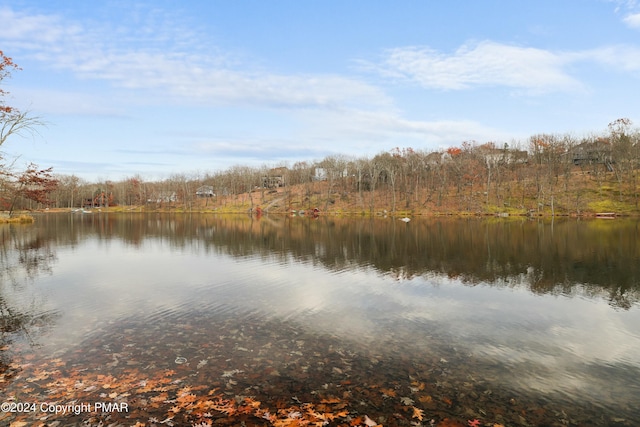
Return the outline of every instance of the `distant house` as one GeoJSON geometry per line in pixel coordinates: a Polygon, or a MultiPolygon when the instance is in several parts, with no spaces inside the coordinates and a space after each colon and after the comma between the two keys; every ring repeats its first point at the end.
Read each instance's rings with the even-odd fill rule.
{"type": "Polygon", "coordinates": [[[594,141],[588,141],[574,147],[570,154],[574,165],[595,164],[604,164],[608,170],[612,170],[612,166],[613,162],[611,145],[610,142],[604,139],[598,139],[594,141]]]}
{"type": "Polygon", "coordinates": [[[439,166],[444,161],[450,158],[449,153],[436,151],[437,152],[432,152],[425,156],[424,161],[425,166],[428,168],[439,166]]]}
{"type": "Polygon", "coordinates": [[[266,175],[262,177],[263,185],[264,188],[271,188],[284,187],[286,183],[285,178],[288,171],[287,167],[280,167],[278,168],[274,168],[269,170],[266,175]]]}
{"type": "MultiPolygon", "coordinates": [[[[312,178],[315,181],[325,181],[329,178],[328,173],[329,173],[326,168],[322,168],[318,167],[314,169],[314,174],[312,178]]],[[[348,176],[348,169],[345,167],[342,171],[334,174],[333,177],[336,178],[343,178],[348,176]]]]}
{"type": "MultiPolygon", "coordinates": [[[[511,149],[507,147],[503,148],[498,148],[487,144],[475,148],[473,153],[483,159],[487,164],[492,165],[523,164],[528,162],[528,152],[516,149],[511,149]]],[[[454,147],[445,151],[432,152],[425,156],[424,163],[427,169],[439,166],[451,161],[456,157],[461,156],[468,155],[468,153],[454,147]]]]}
{"type": "Polygon", "coordinates": [[[524,150],[512,149],[508,151],[508,163],[528,163],[529,159],[529,153],[524,150]]]}
{"type": "Polygon", "coordinates": [[[148,202],[153,203],[167,203],[176,202],[178,201],[178,197],[176,192],[174,191],[160,191],[154,196],[148,199],[148,202]]]}
{"type": "Polygon", "coordinates": [[[322,168],[315,168],[313,177],[311,178],[315,181],[323,181],[327,180],[327,174],[326,169],[322,168]]]}
{"type": "Polygon", "coordinates": [[[208,197],[214,197],[215,195],[213,186],[207,185],[203,185],[196,190],[196,196],[199,197],[203,198],[208,197]]]}
{"type": "Polygon", "coordinates": [[[528,159],[528,154],[526,151],[514,149],[509,149],[508,147],[502,148],[498,148],[488,145],[484,145],[477,148],[477,151],[487,164],[494,165],[502,164],[527,163],[528,159]]]}
{"type": "Polygon", "coordinates": [[[327,179],[327,170],[324,168],[316,168],[313,172],[313,180],[316,181],[326,181],[327,179]]]}
{"type": "Polygon", "coordinates": [[[96,196],[92,198],[87,198],[82,201],[81,207],[85,208],[100,207],[113,206],[115,205],[112,193],[106,194],[104,192],[96,193],[96,196]]]}

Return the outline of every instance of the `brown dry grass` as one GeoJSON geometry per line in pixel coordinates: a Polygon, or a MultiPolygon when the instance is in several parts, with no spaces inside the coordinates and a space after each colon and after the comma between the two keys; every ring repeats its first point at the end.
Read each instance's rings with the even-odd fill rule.
{"type": "Polygon", "coordinates": [[[21,215],[13,217],[0,217],[0,223],[23,224],[27,224],[32,223],[35,221],[33,216],[25,214],[21,214],[21,215]]]}
{"type": "Polygon", "coordinates": [[[210,198],[194,198],[186,202],[151,204],[140,206],[112,206],[105,210],[112,212],[141,212],[145,211],[239,213],[245,214],[259,206],[266,213],[283,214],[309,212],[315,208],[325,215],[366,216],[389,215],[401,217],[406,216],[433,216],[454,215],[459,216],[482,215],[511,216],[527,215],[544,216],[593,216],[602,212],[610,212],[620,216],[640,216],[637,186],[631,182],[618,182],[613,173],[594,174],[576,167],[569,175],[556,177],[552,182],[543,179],[536,181],[530,168],[524,170],[529,174],[518,179],[505,180],[497,186],[494,181],[487,194],[486,182],[479,182],[458,186],[452,184],[442,189],[435,185],[423,185],[409,192],[396,189],[394,210],[394,195],[389,186],[381,186],[375,191],[359,191],[353,182],[339,182],[332,185],[325,181],[278,188],[271,190],[256,189],[250,193],[210,198]],[[543,190],[538,192],[538,185],[543,190]]]}
{"type": "Polygon", "coordinates": [[[308,212],[317,207],[323,214],[359,216],[391,215],[395,216],[484,215],[537,215],[592,216],[599,212],[612,212],[618,215],[640,215],[634,191],[628,183],[622,189],[612,173],[595,180],[592,175],[576,170],[565,180],[559,177],[553,184],[543,183],[544,188],[539,199],[535,184],[531,179],[501,183],[499,190],[492,187],[487,197],[486,186],[479,183],[458,188],[452,185],[441,192],[424,188],[411,192],[396,191],[394,208],[394,197],[388,186],[377,190],[360,192],[348,183],[339,183],[332,186],[330,192],[328,182],[318,182],[269,190],[257,189],[250,193],[209,199],[197,199],[188,204],[182,203],[160,206],[147,206],[144,210],[195,211],[225,213],[247,213],[250,209],[260,207],[264,212],[275,213],[308,212]]]}

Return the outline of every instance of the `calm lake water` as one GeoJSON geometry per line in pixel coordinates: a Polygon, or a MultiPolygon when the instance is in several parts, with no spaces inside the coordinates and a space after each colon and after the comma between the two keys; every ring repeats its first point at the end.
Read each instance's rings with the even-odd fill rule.
{"type": "Polygon", "coordinates": [[[388,218],[366,219],[304,218],[150,214],[51,214],[38,216],[35,225],[0,227],[0,307],[2,334],[0,345],[0,395],[14,406],[0,415],[0,424],[33,425],[161,425],[303,425],[309,420],[326,425],[466,425],[477,418],[481,425],[639,425],[640,411],[640,223],[634,220],[550,221],[475,219],[415,219],[408,223],[388,218]],[[87,404],[83,409],[56,414],[51,404],[87,404]],[[95,407],[100,401],[127,405],[115,407],[95,407]]]}

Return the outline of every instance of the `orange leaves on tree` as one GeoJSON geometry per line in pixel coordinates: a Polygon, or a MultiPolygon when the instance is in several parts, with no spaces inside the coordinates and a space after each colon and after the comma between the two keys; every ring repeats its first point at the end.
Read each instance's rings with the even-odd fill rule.
{"type": "Polygon", "coordinates": [[[405,159],[405,160],[409,157],[417,153],[416,152],[413,148],[410,147],[406,148],[395,147],[394,149],[390,150],[391,155],[395,158],[400,159],[405,159]]]}
{"type": "Polygon", "coordinates": [[[459,155],[462,153],[462,149],[457,147],[451,147],[446,150],[446,151],[450,156],[454,157],[459,155]]]}
{"type": "MultiPolygon", "coordinates": [[[[10,76],[12,71],[21,69],[13,61],[11,57],[6,56],[2,50],[0,50],[0,82],[5,78],[10,76]]],[[[12,112],[13,108],[4,105],[2,99],[0,99],[0,113],[6,113],[8,114],[12,112]]],[[[9,93],[1,89],[0,90],[0,97],[1,97],[9,93]]]]}
{"type": "Polygon", "coordinates": [[[0,80],[8,76],[12,70],[20,70],[20,67],[14,63],[11,57],[6,56],[2,50],[0,50],[0,80]]]}

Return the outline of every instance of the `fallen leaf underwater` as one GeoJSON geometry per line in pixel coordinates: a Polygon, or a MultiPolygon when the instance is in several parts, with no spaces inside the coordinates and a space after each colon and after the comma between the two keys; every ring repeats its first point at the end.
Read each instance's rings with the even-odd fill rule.
{"type": "Polygon", "coordinates": [[[436,348],[421,360],[404,357],[401,349],[386,358],[375,351],[376,347],[356,344],[350,347],[330,336],[318,336],[286,322],[260,319],[240,324],[232,318],[215,319],[205,313],[192,312],[187,320],[183,316],[172,323],[144,323],[138,320],[123,320],[88,339],[68,354],[57,354],[55,358],[38,359],[26,343],[0,378],[8,402],[44,402],[62,405],[102,402],[113,403],[109,411],[56,414],[42,411],[0,414],[0,423],[11,426],[187,426],[238,425],[285,426],[441,426],[562,425],[568,423],[585,426],[598,425],[597,411],[558,412],[549,402],[523,402],[510,390],[489,390],[481,381],[473,381],[473,360],[461,363],[467,357],[450,348],[436,348]],[[454,359],[463,370],[454,373],[449,366],[454,359]],[[119,403],[126,404],[126,410],[116,411],[119,403]]]}

